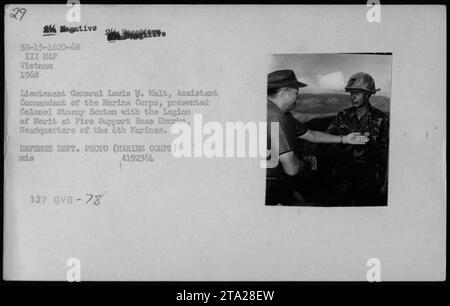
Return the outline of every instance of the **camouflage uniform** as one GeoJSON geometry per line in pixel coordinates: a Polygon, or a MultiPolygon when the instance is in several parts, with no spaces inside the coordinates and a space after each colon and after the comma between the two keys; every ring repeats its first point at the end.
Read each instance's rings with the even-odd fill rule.
{"type": "Polygon", "coordinates": [[[341,111],[327,129],[327,133],[338,135],[346,135],[352,132],[359,132],[363,135],[369,133],[369,142],[364,145],[333,145],[332,148],[335,158],[334,165],[331,171],[334,194],[334,198],[338,201],[339,205],[387,205],[387,194],[380,194],[380,189],[387,180],[388,145],[389,141],[389,120],[388,115],[369,104],[369,110],[359,121],[357,117],[356,108],[352,107],[341,111]]]}

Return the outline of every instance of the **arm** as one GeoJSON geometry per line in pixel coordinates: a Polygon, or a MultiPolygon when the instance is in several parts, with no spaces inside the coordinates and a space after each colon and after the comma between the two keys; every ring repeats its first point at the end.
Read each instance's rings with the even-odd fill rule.
{"type": "Polygon", "coordinates": [[[382,173],[384,180],[380,189],[380,193],[382,194],[386,194],[387,192],[388,178],[388,158],[389,136],[389,119],[385,119],[387,120],[384,120],[381,126],[380,141],[381,159],[382,167],[382,171],[385,173],[382,173]]]}
{"type": "Polygon", "coordinates": [[[268,140],[270,140],[270,150],[275,154],[280,165],[286,175],[293,176],[304,170],[306,164],[296,155],[295,150],[297,143],[297,139],[292,130],[292,126],[289,121],[289,117],[276,112],[268,112],[268,122],[274,123],[274,122],[279,124],[279,130],[278,134],[270,128],[270,133],[268,129],[268,140]]]}
{"type": "Polygon", "coordinates": [[[300,136],[299,137],[299,138],[310,142],[317,143],[342,143],[343,137],[322,132],[318,131],[309,130],[304,134],[300,136]]]}
{"type": "Polygon", "coordinates": [[[326,133],[332,134],[335,135],[339,135],[339,128],[341,121],[342,123],[343,114],[344,113],[340,112],[338,114],[333,120],[328,127],[326,131],[326,133]]]}
{"type": "Polygon", "coordinates": [[[319,131],[308,130],[307,132],[299,137],[300,138],[307,141],[317,143],[329,143],[360,144],[364,144],[368,141],[367,137],[363,136],[359,133],[351,133],[347,135],[343,136],[339,135],[334,135],[327,133],[319,131]]]}
{"type": "Polygon", "coordinates": [[[388,158],[389,137],[389,120],[385,119],[382,123],[380,128],[380,132],[379,143],[381,154],[380,153],[382,162],[386,164],[387,166],[388,158]]]}
{"type": "Polygon", "coordinates": [[[287,175],[292,176],[293,176],[304,170],[306,167],[306,165],[302,160],[297,157],[293,151],[289,151],[284,153],[279,156],[279,160],[284,171],[287,175]]]}

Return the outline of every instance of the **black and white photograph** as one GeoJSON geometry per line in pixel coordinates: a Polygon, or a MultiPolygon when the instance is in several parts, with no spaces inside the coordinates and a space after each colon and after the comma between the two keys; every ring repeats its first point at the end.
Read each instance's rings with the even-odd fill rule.
{"type": "Polygon", "coordinates": [[[250,302],[282,302],[286,291],[265,287],[265,283],[290,283],[294,291],[298,284],[313,282],[440,282],[446,280],[446,107],[446,7],[442,5],[391,5],[365,2],[349,5],[246,5],[86,4],[83,0],[56,4],[10,3],[4,6],[4,119],[3,278],[4,282],[75,283],[105,282],[158,284],[171,286],[163,301],[179,303],[250,302]],[[186,284],[212,282],[217,291],[204,285],[189,291],[186,284]],[[229,283],[244,283],[239,287],[230,288],[229,283]]]}
{"type": "MultiPolygon", "coordinates": [[[[276,167],[267,169],[266,186],[266,205],[376,206],[386,206],[388,197],[389,123],[392,59],[392,54],[282,54],[270,56],[270,71],[267,82],[267,112],[268,122],[279,122],[279,134],[278,163],[276,167]]],[[[270,135],[268,131],[268,149],[270,149],[270,135]]]]}

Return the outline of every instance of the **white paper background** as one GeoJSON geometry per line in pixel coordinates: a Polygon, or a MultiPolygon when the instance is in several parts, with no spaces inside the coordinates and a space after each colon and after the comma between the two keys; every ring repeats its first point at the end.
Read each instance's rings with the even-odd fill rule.
{"type": "Polygon", "coordinates": [[[445,203],[446,17],[444,6],[382,6],[382,20],[379,24],[366,22],[367,6],[83,6],[81,24],[96,25],[98,32],[42,37],[42,27],[48,24],[69,25],[65,19],[67,7],[27,6],[27,16],[20,22],[7,18],[10,7],[5,10],[5,49],[7,143],[5,181],[4,278],[19,280],[66,280],[66,259],[74,257],[81,259],[82,280],[240,280],[258,281],[366,280],[366,261],[373,256],[381,260],[383,280],[445,280],[446,207],[445,203]],[[134,165],[122,163],[105,155],[40,155],[35,163],[17,163],[18,143],[158,143],[165,140],[152,136],[136,137],[94,136],[90,139],[50,136],[46,142],[35,136],[25,141],[15,133],[19,88],[38,89],[161,88],[168,89],[216,88],[220,94],[213,106],[203,112],[204,121],[265,121],[268,55],[279,53],[331,53],[335,52],[393,52],[389,176],[389,207],[358,208],[264,207],[265,171],[259,167],[260,158],[175,159],[169,155],[159,155],[155,163],[134,165]],[[25,42],[61,42],[66,41],[81,42],[81,52],[61,55],[53,70],[35,82],[18,82],[19,44],[25,42]],[[90,192],[106,192],[104,205],[95,209],[46,205],[37,208],[28,202],[30,194],[76,194],[90,192]],[[167,38],[107,43],[104,30],[111,27],[122,29],[159,28],[167,32],[167,38]]]}

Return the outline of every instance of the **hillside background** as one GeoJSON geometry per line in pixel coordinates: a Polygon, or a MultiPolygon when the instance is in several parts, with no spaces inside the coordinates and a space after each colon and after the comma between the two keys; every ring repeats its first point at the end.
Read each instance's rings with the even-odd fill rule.
{"type": "MultiPolygon", "coordinates": [[[[296,119],[304,123],[312,119],[318,118],[331,117],[337,115],[338,112],[351,106],[350,94],[340,94],[336,93],[324,94],[314,94],[306,93],[299,95],[299,101],[291,112],[296,119]]],[[[372,95],[370,99],[370,104],[384,112],[389,113],[390,107],[390,99],[384,96],[376,95],[372,95]]]]}

